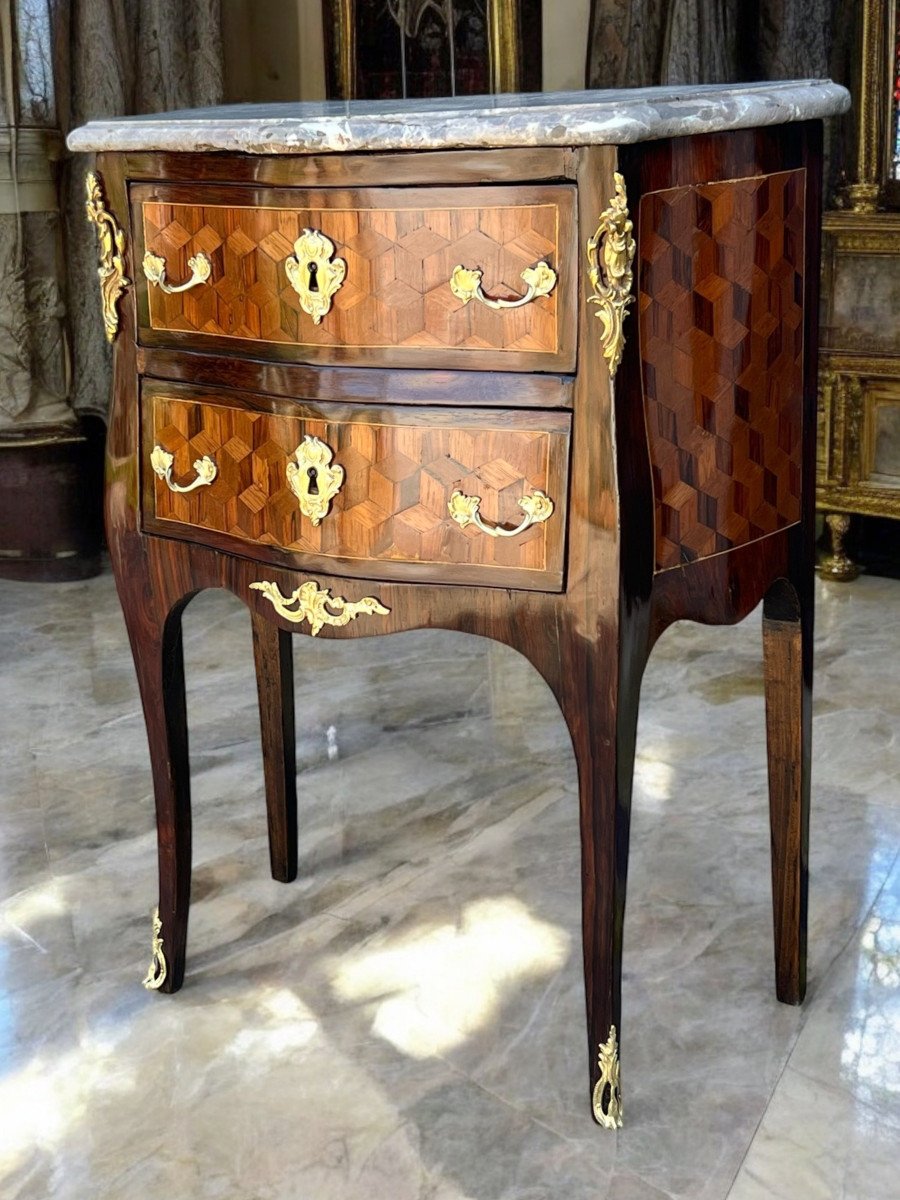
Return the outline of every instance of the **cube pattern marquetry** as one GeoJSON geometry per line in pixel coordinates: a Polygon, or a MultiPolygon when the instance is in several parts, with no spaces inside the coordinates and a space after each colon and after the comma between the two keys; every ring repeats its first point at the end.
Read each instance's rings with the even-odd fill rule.
{"type": "Polygon", "coordinates": [[[804,335],[803,324],[805,171],[795,170],[768,175],[668,189],[643,196],[639,211],[639,318],[643,389],[655,501],[657,569],[671,568],[751,542],[800,520],[804,335]]]}
{"type": "MultiPolygon", "coordinates": [[[[172,493],[160,478],[154,482],[155,518],[209,530],[246,542],[272,546],[300,554],[415,563],[465,564],[531,571],[561,570],[562,538],[550,522],[564,522],[566,435],[556,432],[458,424],[438,413],[426,423],[383,423],[384,412],[368,421],[301,418],[159,396],[153,398],[153,442],[174,455],[173,476],[177,482],[191,481],[194,461],[207,455],[216,463],[217,475],[212,485],[186,494],[172,493]],[[320,438],[334,451],[334,462],[344,468],[344,483],[318,527],[302,514],[287,481],[287,464],[306,434],[320,438]],[[489,521],[519,525],[523,515],[517,500],[536,487],[563,501],[548,522],[531,527],[514,538],[491,539],[472,526],[462,530],[448,515],[448,501],[454,488],[482,497],[482,516],[489,521]]],[[[149,446],[144,448],[145,471],[149,471],[149,446]]]]}
{"type": "Polygon", "coordinates": [[[212,260],[210,282],[171,296],[151,286],[148,290],[151,329],[254,340],[269,343],[327,347],[486,350],[555,354],[559,348],[556,291],[517,309],[494,311],[475,301],[465,305],[451,291],[449,281],[456,264],[482,269],[485,293],[503,298],[518,297],[526,290],[520,272],[544,259],[558,269],[559,209],[555,202],[477,207],[402,208],[385,206],[349,208],[248,207],[150,202],[142,203],[144,247],[165,258],[170,282],[189,278],[188,258],[202,251],[212,260]],[[329,312],[318,326],[304,310],[288,279],[284,265],[304,227],[319,229],[335,244],[335,254],[346,262],[346,276],[329,312]]]}

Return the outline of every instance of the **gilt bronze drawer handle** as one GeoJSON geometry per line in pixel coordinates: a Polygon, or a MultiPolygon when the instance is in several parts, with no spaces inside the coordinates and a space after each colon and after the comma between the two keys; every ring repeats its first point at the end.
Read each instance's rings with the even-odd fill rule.
{"type": "Polygon", "coordinates": [[[152,468],[156,475],[163,480],[171,491],[177,493],[188,493],[201,487],[210,485],[217,476],[217,468],[215,462],[206,455],[192,463],[197,476],[191,483],[183,486],[174,482],[172,478],[172,468],[175,456],[157,444],[151,453],[150,460],[152,468]]]}
{"type": "Polygon", "coordinates": [[[466,305],[474,298],[489,308],[497,310],[522,307],[538,297],[548,295],[556,285],[557,275],[546,261],[540,261],[536,266],[527,268],[521,273],[521,277],[528,287],[524,295],[514,300],[493,298],[486,295],[482,289],[483,272],[476,268],[467,268],[462,265],[456,265],[449,280],[452,293],[466,305]]]}
{"type": "Polygon", "coordinates": [[[391,611],[373,597],[366,597],[356,602],[347,602],[343,597],[330,595],[329,589],[320,589],[315,581],[306,581],[286,598],[275,583],[268,580],[250,583],[250,589],[261,591],[279,615],[293,623],[309,622],[311,636],[316,636],[325,624],[338,627],[346,625],[361,615],[386,615],[391,611]]]}
{"type": "Polygon", "coordinates": [[[294,256],[285,259],[285,269],[289,282],[299,298],[301,307],[318,325],[331,308],[333,296],[343,284],[346,273],[346,261],[340,258],[333,258],[335,251],[334,243],[318,230],[306,228],[294,244],[294,256]]]}
{"type": "Polygon", "coordinates": [[[452,493],[448,506],[451,517],[462,529],[473,523],[481,532],[491,537],[515,537],[533,525],[544,522],[551,516],[554,510],[554,503],[543,491],[535,490],[531,495],[523,496],[518,502],[525,514],[523,521],[513,529],[506,529],[501,526],[487,524],[480,515],[481,497],[471,496],[457,490],[452,493]]]}
{"type": "Polygon", "coordinates": [[[210,260],[202,251],[187,260],[192,274],[187,281],[179,285],[172,285],[167,282],[165,259],[148,251],[144,256],[142,265],[144,274],[150,284],[158,286],[161,291],[167,294],[173,294],[185,292],[198,285],[207,282],[211,275],[212,265],[210,260]]]}
{"type": "Polygon", "coordinates": [[[328,512],[331,500],[337,495],[344,481],[344,469],[339,465],[332,465],[333,452],[329,446],[314,436],[306,435],[302,443],[294,451],[295,462],[289,462],[286,469],[287,480],[290,488],[298,500],[301,513],[311,521],[317,527],[328,512]]]}

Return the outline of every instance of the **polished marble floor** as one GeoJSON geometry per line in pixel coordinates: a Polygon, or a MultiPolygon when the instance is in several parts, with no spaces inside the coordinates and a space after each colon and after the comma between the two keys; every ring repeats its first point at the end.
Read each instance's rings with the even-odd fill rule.
{"type": "Polygon", "coordinates": [[[82,584],[33,587],[0,581],[0,1194],[7,1200],[88,1200],[164,1196],[169,1200],[764,1200],[892,1200],[900,1191],[900,583],[871,578],[819,588],[811,862],[810,993],[802,1010],[778,1005],[773,990],[758,612],[735,630],[679,625],[662,638],[645,677],[634,810],[624,986],[623,1077],[626,1127],[616,1135],[593,1126],[587,1105],[579,921],[579,866],[574,763],[563,722],[545,685],[512,651],[458,634],[423,632],[351,642],[297,637],[302,877],[287,887],[269,879],[249,625],[242,605],[224,592],[200,595],[185,614],[195,816],[195,874],[186,987],[174,998],[143,991],[156,883],[148,763],[135,682],[110,576],[82,584]]]}

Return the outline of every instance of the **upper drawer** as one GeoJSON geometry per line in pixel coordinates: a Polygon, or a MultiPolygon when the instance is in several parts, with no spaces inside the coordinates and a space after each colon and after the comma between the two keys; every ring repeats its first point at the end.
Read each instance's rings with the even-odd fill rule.
{"type": "Polygon", "coordinates": [[[141,343],[236,351],[291,361],[358,363],[374,365],[541,371],[574,371],[576,355],[574,189],[571,185],[307,190],[200,185],[135,184],[130,188],[137,260],[145,266],[137,285],[141,343]]]}

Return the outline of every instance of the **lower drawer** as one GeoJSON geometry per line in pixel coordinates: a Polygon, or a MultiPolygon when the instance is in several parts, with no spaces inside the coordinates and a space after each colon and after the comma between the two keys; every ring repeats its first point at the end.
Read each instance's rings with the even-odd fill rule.
{"type": "Polygon", "coordinates": [[[364,578],[460,583],[561,591],[563,579],[570,414],[554,412],[306,404],[269,397],[145,381],[142,388],[142,432],[143,528],[239,552],[261,561],[364,578]]]}

